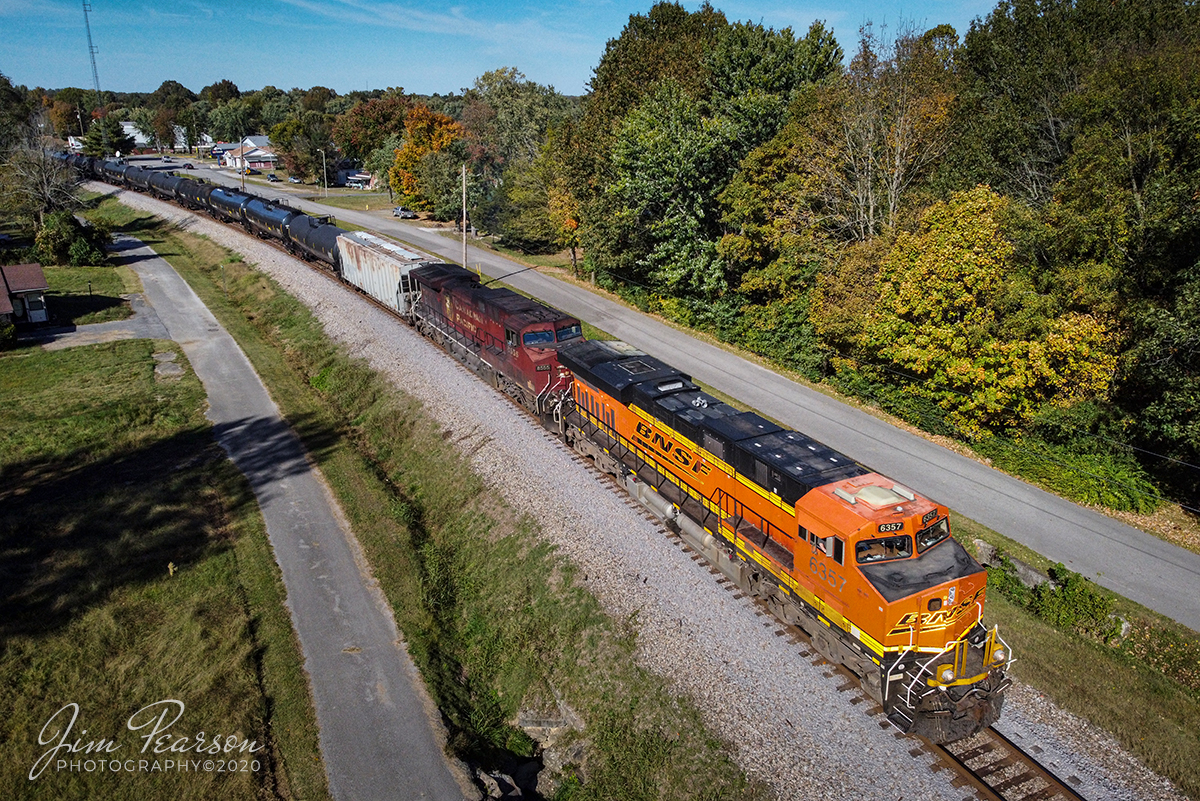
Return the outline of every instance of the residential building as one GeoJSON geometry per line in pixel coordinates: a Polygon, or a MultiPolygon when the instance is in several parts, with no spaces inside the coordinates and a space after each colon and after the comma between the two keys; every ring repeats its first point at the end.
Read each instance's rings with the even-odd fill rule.
{"type": "Polygon", "coordinates": [[[48,315],[45,304],[45,292],[49,289],[42,266],[38,263],[0,266],[0,322],[25,323],[37,324],[48,322],[48,315]]]}

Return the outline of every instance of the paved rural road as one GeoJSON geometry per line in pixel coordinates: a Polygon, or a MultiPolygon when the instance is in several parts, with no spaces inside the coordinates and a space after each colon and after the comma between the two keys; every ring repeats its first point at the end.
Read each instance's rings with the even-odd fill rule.
{"type": "Polygon", "coordinates": [[[125,237],[117,245],[124,255],[140,257],[131,267],[143,281],[145,296],[172,339],[180,344],[207,391],[216,439],[250,481],[265,519],[268,535],[283,575],[292,621],[300,641],[314,697],[322,751],[333,798],[351,801],[370,799],[429,799],[433,801],[461,801],[465,795],[444,755],[432,721],[437,712],[427,700],[417,671],[403,648],[393,618],[380,591],[364,574],[337,505],[242,351],[173,268],[139,242],[125,237]]]}
{"type": "MultiPolygon", "coordinates": [[[[489,251],[468,248],[468,263],[492,277],[507,276],[504,282],[619,337],[788,426],[812,436],[868,466],[920,492],[1147,607],[1200,631],[1200,556],[1032,486],[905,431],[607,299],[530,269],[489,251]]],[[[294,206],[315,214],[336,213],[336,218],[393,236],[456,263],[461,260],[461,244],[440,234],[378,214],[340,210],[296,199],[295,192],[257,186],[247,188],[260,196],[285,198],[294,206]]],[[[237,176],[204,169],[197,174],[219,183],[236,184],[237,176]]]]}

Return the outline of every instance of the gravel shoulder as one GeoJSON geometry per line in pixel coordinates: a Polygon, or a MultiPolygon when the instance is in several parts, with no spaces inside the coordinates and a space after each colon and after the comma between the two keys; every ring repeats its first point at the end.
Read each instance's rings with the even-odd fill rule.
{"type": "MultiPolygon", "coordinates": [[[[506,400],[397,319],[277,249],[242,232],[145,196],[123,191],[122,203],[177,221],[239,253],[312,309],[329,335],[415,398],[447,429],[479,432],[461,444],[473,452],[473,466],[514,508],[538,520],[543,536],[578,566],[589,588],[615,618],[637,620],[640,664],[666,678],[702,710],[709,728],[728,742],[738,765],[786,799],[963,799],[969,792],[951,786],[949,771],[936,771],[929,753],[910,754],[918,744],[867,714],[858,689],[839,691],[845,679],[804,657],[747,598],[737,599],[613,489],[574,462],[571,453],[506,400]]],[[[1067,776],[1077,776],[1079,792],[1090,799],[1183,799],[1168,782],[1144,769],[1107,735],[1055,707],[1034,690],[1017,684],[1010,692],[1001,729],[1022,744],[1042,747],[1041,760],[1067,776]]]]}

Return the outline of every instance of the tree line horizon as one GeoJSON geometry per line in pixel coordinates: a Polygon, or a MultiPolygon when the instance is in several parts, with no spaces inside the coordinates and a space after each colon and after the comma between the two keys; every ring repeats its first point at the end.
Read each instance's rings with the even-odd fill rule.
{"type": "Polygon", "coordinates": [[[315,176],[322,148],[382,176],[402,203],[447,220],[460,214],[460,165],[467,164],[471,222],[529,253],[570,252],[572,269],[646,310],[702,330],[878,406],[930,432],[959,438],[998,465],[1081,501],[1145,512],[1167,495],[1190,504],[1200,487],[1200,12],[1185,0],[1004,0],[961,35],[948,25],[887,31],[867,24],[842,43],[818,20],[804,33],[729,20],[711,4],[689,12],[677,3],[659,2],[608,42],[584,97],[565,96],[508,66],[488,72],[458,94],[418,96],[393,88],[339,95],[326,87],[245,92],[226,79],[193,92],[169,79],[153,93],[106,93],[102,114],[90,89],[28,90],[0,81],[6,105],[41,113],[58,135],[78,135],[89,115],[126,114],[149,139],[168,146],[179,126],[192,147],[203,132],[225,142],[266,133],[290,172],[315,176]]]}

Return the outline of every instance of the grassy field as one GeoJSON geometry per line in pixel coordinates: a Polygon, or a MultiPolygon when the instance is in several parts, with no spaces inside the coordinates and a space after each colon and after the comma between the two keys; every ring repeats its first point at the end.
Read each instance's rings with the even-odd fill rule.
{"type": "Polygon", "coordinates": [[[309,201],[342,209],[361,211],[379,210],[390,209],[399,204],[392,201],[387,193],[365,192],[358,190],[354,190],[350,193],[337,192],[326,197],[319,194],[302,198],[309,201]]]}
{"type": "Polygon", "coordinates": [[[58,325],[80,325],[126,319],[133,313],[129,305],[120,295],[142,291],[140,283],[132,270],[125,266],[103,267],[43,267],[50,289],[47,293],[47,307],[58,325]]]}
{"type": "Polygon", "coordinates": [[[174,342],[135,340],[51,352],[25,348],[0,356],[0,381],[6,401],[0,408],[0,720],[6,767],[0,774],[0,797],[8,799],[95,799],[328,798],[323,769],[319,761],[313,712],[280,581],[256,505],[247,485],[215,444],[203,413],[205,392],[192,372],[172,381],[156,378],[154,352],[170,351],[181,365],[187,362],[174,342]],[[183,714],[168,733],[181,737],[225,735],[256,742],[257,771],[226,773],[201,770],[154,772],[139,733],[125,729],[126,721],[141,708],[170,698],[184,703],[183,714]],[[104,754],[57,754],[35,781],[27,778],[41,756],[60,741],[44,725],[59,709],[78,703],[80,716],[67,741],[104,738],[120,747],[104,754]],[[83,763],[84,758],[147,759],[147,767],[115,772],[83,763]]]}
{"type": "Polygon", "coordinates": [[[113,206],[109,201],[99,212],[137,233],[176,266],[242,346],[288,418],[294,421],[343,507],[394,612],[409,649],[450,729],[452,750],[480,765],[498,767],[533,752],[533,742],[511,723],[520,710],[552,715],[561,697],[587,722],[585,756],[559,791],[559,799],[766,799],[765,789],[749,782],[726,756],[728,747],[705,731],[696,708],[668,693],[665,682],[635,666],[636,630],[627,622],[607,619],[593,597],[576,582],[573,568],[539,540],[535,523],[517,515],[487,493],[454,446],[452,432],[442,431],[409,399],[330,343],[308,310],[276,288],[268,279],[207,241],[113,206]],[[226,298],[218,265],[224,263],[228,292],[226,298]]]}

